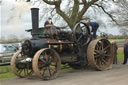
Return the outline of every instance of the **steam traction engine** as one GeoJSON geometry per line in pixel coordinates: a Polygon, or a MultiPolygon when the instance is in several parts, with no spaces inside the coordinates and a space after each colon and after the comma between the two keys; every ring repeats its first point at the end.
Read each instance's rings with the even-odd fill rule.
{"type": "Polygon", "coordinates": [[[56,77],[60,71],[61,67],[61,64],[67,64],[72,67],[72,68],[77,69],[83,68],[89,65],[90,66],[98,70],[105,70],[109,69],[112,63],[111,49],[111,45],[109,41],[105,39],[101,38],[102,39],[93,39],[88,27],[85,23],[81,22],[77,23],[74,28],[72,32],[63,31],[54,26],[41,28],[38,28],[38,18],[39,12],[38,14],[39,9],[37,8],[33,8],[31,9],[32,15],[32,30],[28,30],[26,31],[31,31],[32,37],[33,38],[29,40],[25,40],[23,44],[22,45],[22,49],[17,51],[12,57],[11,62],[11,66],[12,70],[18,77],[22,77],[23,78],[32,75],[32,73],[34,73],[42,79],[51,79],[56,78],[56,77]]]}

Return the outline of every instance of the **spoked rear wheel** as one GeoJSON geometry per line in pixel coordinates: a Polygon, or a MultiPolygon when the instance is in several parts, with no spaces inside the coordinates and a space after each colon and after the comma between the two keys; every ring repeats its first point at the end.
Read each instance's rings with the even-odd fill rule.
{"type": "Polygon", "coordinates": [[[52,79],[57,77],[57,76],[60,71],[61,67],[61,63],[60,58],[56,51],[52,49],[44,48],[46,49],[42,49],[37,52],[34,57],[33,62],[33,69],[36,75],[41,78],[41,79],[46,80],[52,79]]]}
{"type": "Polygon", "coordinates": [[[25,62],[25,59],[28,57],[23,55],[22,54],[21,50],[19,50],[12,56],[11,63],[11,68],[14,74],[16,74],[18,77],[23,78],[27,77],[31,75],[32,75],[33,72],[32,67],[32,63],[30,62],[25,62]]]}
{"type": "Polygon", "coordinates": [[[105,39],[99,39],[91,41],[88,47],[87,52],[88,61],[89,65],[90,65],[96,69],[99,70],[105,70],[109,69],[112,64],[112,60],[111,49],[111,45],[109,41],[105,39]]]}

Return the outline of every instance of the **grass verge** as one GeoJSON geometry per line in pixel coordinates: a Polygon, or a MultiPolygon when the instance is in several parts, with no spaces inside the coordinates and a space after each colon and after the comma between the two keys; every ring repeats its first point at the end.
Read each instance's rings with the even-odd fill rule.
{"type": "Polygon", "coordinates": [[[11,78],[15,78],[16,77],[11,71],[11,70],[10,66],[0,66],[0,80],[8,79],[11,78]]]}
{"type": "Polygon", "coordinates": [[[117,54],[117,58],[118,62],[123,62],[124,58],[124,53],[122,52],[118,52],[117,54]]]}

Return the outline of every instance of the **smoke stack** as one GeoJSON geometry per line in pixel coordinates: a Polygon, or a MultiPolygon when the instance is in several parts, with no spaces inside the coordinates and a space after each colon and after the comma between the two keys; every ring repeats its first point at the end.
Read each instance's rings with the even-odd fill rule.
{"type": "Polygon", "coordinates": [[[38,26],[39,28],[39,8],[31,8],[32,22],[32,38],[34,39],[38,39],[39,31],[38,26]]]}

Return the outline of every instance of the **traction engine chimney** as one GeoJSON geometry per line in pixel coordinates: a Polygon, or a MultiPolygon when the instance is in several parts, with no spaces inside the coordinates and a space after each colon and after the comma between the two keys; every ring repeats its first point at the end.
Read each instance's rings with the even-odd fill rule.
{"type": "Polygon", "coordinates": [[[39,35],[39,28],[38,30],[39,26],[39,8],[31,8],[32,22],[32,39],[38,39],[39,35]]]}

